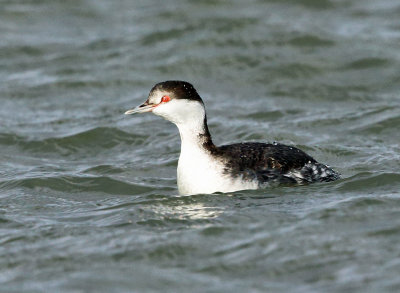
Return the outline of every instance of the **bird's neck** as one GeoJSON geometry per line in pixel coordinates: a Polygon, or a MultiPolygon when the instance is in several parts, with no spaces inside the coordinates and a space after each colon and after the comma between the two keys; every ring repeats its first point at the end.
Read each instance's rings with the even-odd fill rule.
{"type": "Polygon", "coordinates": [[[216,147],[213,143],[207,124],[207,119],[205,115],[203,119],[193,120],[189,123],[181,124],[177,124],[179,131],[181,139],[181,152],[188,150],[194,151],[195,150],[203,152],[214,153],[216,149],[216,147]]]}

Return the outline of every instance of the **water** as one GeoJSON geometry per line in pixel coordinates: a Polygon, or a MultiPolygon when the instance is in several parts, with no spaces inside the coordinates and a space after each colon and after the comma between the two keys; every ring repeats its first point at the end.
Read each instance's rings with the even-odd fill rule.
{"type": "Polygon", "coordinates": [[[47,1],[3,1],[0,6],[0,291],[7,292],[398,292],[400,288],[400,175],[399,171],[400,79],[400,3],[394,0],[373,0],[199,1],[47,1]],[[178,196],[175,175],[180,143],[175,126],[153,115],[123,116],[123,112],[144,101],[154,83],[168,79],[184,79],[194,84],[206,103],[211,131],[217,144],[245,141],[276,141],[300,147],[321,162],[329,164],[343,175],[343,179],[330,183],[211,195],[178,196]]]}

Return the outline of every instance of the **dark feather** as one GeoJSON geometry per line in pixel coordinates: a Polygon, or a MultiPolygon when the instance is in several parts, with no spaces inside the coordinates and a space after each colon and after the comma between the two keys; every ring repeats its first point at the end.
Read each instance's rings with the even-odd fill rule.
{"type": "Polygon", "coordinates": [[[301,150],[297,148],[281,144],[272,144],[249,142],[222,146],[216,148],[215,153],[218,157],[222,158],[226,165],[226,174],[237,174],[248,180],[257,180],[261,183],[271,182],[288,183],[310,182],[319,181],[329,181],[336,180],[339,175],[328,167],[319,163],[313,158],[301,150]],[[289,175],[294,171],[300,172],[302,178],[297,178],[289,175]]]}

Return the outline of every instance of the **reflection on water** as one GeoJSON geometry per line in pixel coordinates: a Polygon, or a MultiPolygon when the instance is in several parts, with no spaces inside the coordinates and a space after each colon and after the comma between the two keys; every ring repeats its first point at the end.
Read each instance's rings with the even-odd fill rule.
{"type": "Polygon", "coordinates": [[[151,207],[152,211],[164,218],[172,219],[189,220],[193,220],[210,219],[215,218],[222,214],[224,211],[219,208],[215,207],[208,207],[201,203],[194,203],[190,204],[172,206],[166,205],[151,207]]]}

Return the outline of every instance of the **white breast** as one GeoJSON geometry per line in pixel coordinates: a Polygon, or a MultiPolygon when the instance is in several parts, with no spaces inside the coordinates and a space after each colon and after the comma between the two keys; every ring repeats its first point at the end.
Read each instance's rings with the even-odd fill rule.
{"type": "Polygon", "coordinates": [[[183,195],[220,192],[230,192],[247,189],[257,189],[258,185],[257,182],[241,180],[241,177],[232,177],[231,175],[224,172],[224,166],[222,162],[214,158],[202,149],[194,147],[182,147],[177,170],[177,177],[179,193],[183,195]]]}

